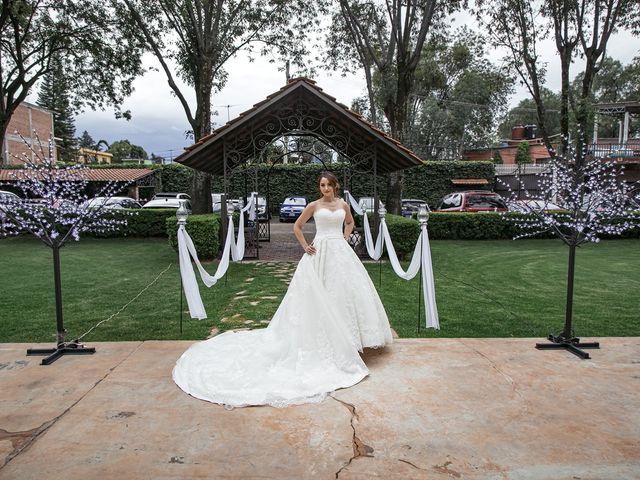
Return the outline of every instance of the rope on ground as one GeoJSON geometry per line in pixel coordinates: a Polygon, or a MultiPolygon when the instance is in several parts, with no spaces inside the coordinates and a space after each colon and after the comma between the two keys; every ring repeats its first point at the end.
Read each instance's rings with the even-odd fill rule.
{"type": "Polygon", "coordinates": [[[165,273],[172,267],[172,263],[171,263],[161,272],[146,286],[134,297],[116,312],[106,319],[102,320],[92,327],[86,332],[77,338],[75,341],[78,342],[96,328],[102,324],[110,320],[118,315],[123,311],[132,303],[137,299],[148,289],[157,282],[160,278],[165,273]]]}

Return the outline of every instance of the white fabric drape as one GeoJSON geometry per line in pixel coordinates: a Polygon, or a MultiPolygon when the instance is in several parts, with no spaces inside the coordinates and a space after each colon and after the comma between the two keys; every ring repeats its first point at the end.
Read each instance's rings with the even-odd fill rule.
{"type": "Polygon", "coordinates": [[[357,215],[363,216],[363,228],[365,236],[365,244],[369,257],[375,260],[379,260],[382,256],[384,244],[383,245],[382,225],[380,225],[378,235],[374,245],[366,213],[359,205],[348,191],[344,191],[347,203],[353,208],[357,215]]]}
{"type": "Polygon", "coordinates": [[[422,225],[421,232],[415,247],[409,267],[404,271],[399,261],[388,230],[385,219],[381,218],[378,237],[374,247],[366,214],[347,190],[345,193],[346,200],[358,215],[362,215],[366,246],[368,254],[372,259],[377,260],[381,258],[385,245],[390,263],[395,273],[404,280],[412,280],[420,270],[422,277],[423,300],[425,309],[425,322],[427,327],[439,329],[439,321],[435,296],[435,291],[429,239],[426,225],[422,225]]]}
{"type": "Polygon", "coordinates": [[[218,280],[224,276],[228,269],[230,260],[239,261],[243,259],[245,250],[244,231],[244,215],[246,211],[251,209],[255,212],[255,204],[256,192],[252,192],[249,203],[240,212],[239,228],[237,242],[234,234],[235,228],[232,217],[229,215],[229,223],[221,260],[214,275],[209,275],[199,261],[195,247],[184,226],[180,225],[177,232],[178,248],[180,270],[184,292],[191,318],[203,319],[207,318],[192,264],[191,259],[195,262],[203,282],[209,288],[216,284],[218,280]]]}
{"type": "Polygon", "coordinates": [[[393,245],[390,236],[385,220],[382,218],[383,232],[390,262],[395,273],[401,278],[408,280],[413,279],[419,270],[421,270],[422,278],[423,301],[425,310],[425,321],[427,328],[432,328],[439,329],[439,321],[436,303],[432,264],[431,259],[429,238],[426,225],[422,225],[421,232],[415,247],[410,264],[406,271],[402,269],[393,245]]]}

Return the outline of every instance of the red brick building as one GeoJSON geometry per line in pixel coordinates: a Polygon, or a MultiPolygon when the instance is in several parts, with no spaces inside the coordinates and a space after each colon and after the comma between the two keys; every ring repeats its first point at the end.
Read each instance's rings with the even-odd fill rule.
{"type": "Polygon", "coordinates": [[[35,150],[39,152],[40,148],[38,138],[46,156],[48,147],[49,138],[53,133],[53,116],[51,112],[41,107],[27,102],[23,102],[18,107],[11,118],[9,125],[7,129],[2,147],[2,164],[8,165],[21,163],[19,159],[24,154],[28,154],[33,160],[35,156],[30,151],[25,141],[35,150]]]}

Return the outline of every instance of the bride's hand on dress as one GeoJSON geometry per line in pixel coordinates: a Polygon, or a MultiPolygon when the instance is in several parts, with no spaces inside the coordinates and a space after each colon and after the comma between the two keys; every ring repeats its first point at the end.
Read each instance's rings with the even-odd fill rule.
{"type": "Polygon", "coordinates": [[[314,255],[316,254],[316,250],[314,246],[312,245],[307,245],[304,249],[306,253],[310,255],[314,255]]]}

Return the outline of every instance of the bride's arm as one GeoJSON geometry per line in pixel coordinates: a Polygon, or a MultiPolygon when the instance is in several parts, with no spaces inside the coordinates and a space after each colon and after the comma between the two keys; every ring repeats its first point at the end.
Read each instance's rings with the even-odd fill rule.
{"type": "Polygon", "coordinates": [[[310,202],[307,206],[302,213],[295,222],[293,227],[293,231],[298,241],[305,251],[307,253],[311,255],[315,254],[316,250],[314,246],[307,243],[302,230],[303,225],[310,219],[314,212],[315,208],[315,202],[310,202]]]}
{"type": "Polygon", "coordinates": [[[348,204],[343,201],[343,207],[346,213],[345,217],[344,238],[348,241],[354,227],[354,219],[352,215],[351,210],[348,204]]]}

